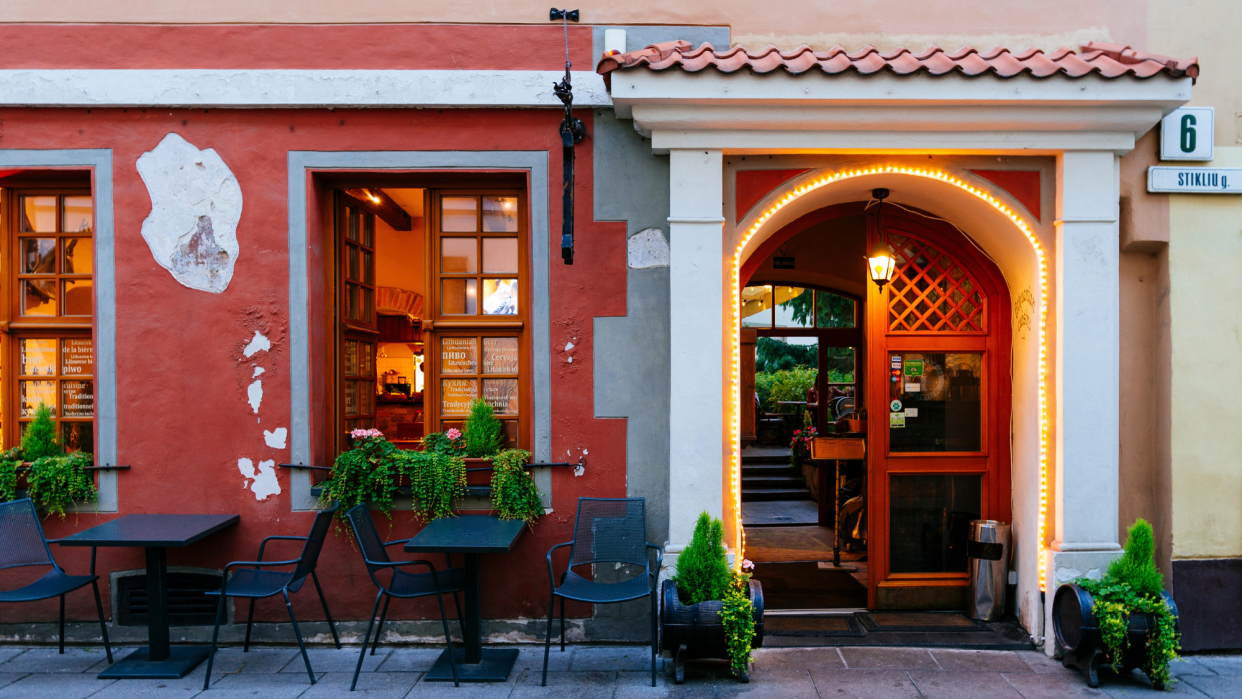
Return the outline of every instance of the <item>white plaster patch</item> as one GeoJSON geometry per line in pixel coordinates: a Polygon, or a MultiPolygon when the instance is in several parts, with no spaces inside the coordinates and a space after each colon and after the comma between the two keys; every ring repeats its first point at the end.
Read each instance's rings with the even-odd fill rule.
{"type": "Polygon", "coordinates": [[[572,363],[573,359],[572,355],[571,357],[570,355],[567,360],[568,363],[572,363]]]}
{"type": "MultiPolygon", "coordinates": [[[[259,351],[269,351],[271,347],[271,343],[266,336],[256,330],[254,336],[244,349],[243,353],[246,358],[250,358],[259,351]]],[[[262,373],[263,369],[259,369],[255,376],[262,373]]]]}
{"type": "Polygon", "coordinates": [[[567,352],[573,349],[574,345],[573,342],[567,342],[565,349],[567,352]]]}
{"type": "Polygon", "coordinates": [[[238,468],[244,479],[251,481],[249,488],[255,495],[257,500],[262,501],[272,495],[279,495],[281,490],[275,473],[275,460],[264,460],[259,462],[257,472],[251,458],[239,458],[238,463],[238,468]]]}
{"type": "Polygon", "coordinates": [[[627,239],[628,265],[630,269],[643,269],[669,266],[670,252],[670,247],[659,228],[646,228],[627,239]]]}
{"type": "Polygon", "coordinates": [[[254,367],[254,370],[251,378],[255,378],[266,372],[265,369],[261,367],[254,367]]]}
{"type": "Polygon", "coordinates": [[[269,447],[277,449],[282,449],[286,448],[287,428],[280,427],[273,431],[264,430],[264,436],[265,442],[269,447]]]}
{"type": "Polygon", "coordinates": [[[175,133],[168,133],[157,147],[137,158],[137,168],[148,190],[152,204],[151,214],[144,220],[141,232],[157,262],[171,273],[177,281],[188,288],[215,293],[222,293],[230,283],[239,251],[236,230],[242,210],[242,193],[236,178],[214,149],[200,150],[175,133]]]}
{"type": "Polygon", "coordinates": [[[262,380],[255,380],[247,387],[248,402],[256,415],[259,410],[263,396],[262,380]]]}

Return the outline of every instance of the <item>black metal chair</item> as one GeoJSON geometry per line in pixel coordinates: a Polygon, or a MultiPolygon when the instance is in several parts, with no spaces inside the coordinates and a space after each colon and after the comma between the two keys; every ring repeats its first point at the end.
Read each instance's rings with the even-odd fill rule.
{"type": "Polygon", "coordinates": [[[651,656],[652,687],[656,684],[657,625],[657,578],[662,562],[663,548],[646,542],[645,502],[643,498],[610,499],[592,498],[579,498],[573,541],[555,545],[548,551],[547,560],[551,591],[542,685],[546,685],[555,600],[561,598],[561,652],[565,650],[565,599],[597,604],[621,603],[650,596],[651,612],[651,656]],[[602,583],[589,580],[574,572],[573,568],[597,563],[618,563],[644,566],[644,574],[619,583],[602,583]],[[553,569],[552,552],[570,545],[569,563],[558,588],[553,569]],[[656,550],[656,567],[651,569],[649,549],[656,550]]]}
{"type": "Polygon", "coordinates": [[[28,602],[59,597],[59,653],[63,655],[65,644],[65,595],[88,584],[92,586],[108,662],[113,662],[109,639],[95,573],[96,547],[91,547],[90,574],[80,576],[69,575],[57,565],[50,551],[49,544],[59,541],[46,539],[40,524],[35,506],[29,497],[0,504],[0,569],[37,566],[51,566],[51,570],[38,580],[17,589],[0,592],[0,603],[28,602]]]}
{"type": "Polygon", "coordinates": [[[225,567],[221,590],[205,593],[220,597],[204,684],[204,690],[208,689],[219,630],[228,597],[250,598],[249,611],[243,652],[248,652],[255,604],[255,600],[282,594],[311,683],[316,681],[290,601],[289,592],[298,592],[308,576],[312,579],[337,648],[341,646],[315,571],[317,561],[339,505],[317,512],[308,537],[272,536],[264,538],[259,547],[258,561],[232,561],[225,567]],[[305,541],[301,555],[295,559],[276,561],[262,561],[266,544],[273,540],[305,541]],[[262,570],[266,568],[281,567],[296,565],[292,571],[262,570]],[[230,579],[229,570],[237,567],[230,579]]]}
{"type": "Polygon", "coordinates": [[[379,589],[362,643],[362,647],[350,691],[355,689],[381,599],[384,604],[371,653],[374,654],[380,638],[389,603],[392,598],[407,599],[433,595],[437,597],[455,686],[460,686],[443,598],[444,593],[452,593],[457,607],[459,625],[461,621],[461,611],[457,593],[464,589],[464,569],[452,568],[450,557],[446,554],[447,569],[438,571],[433,564],[425,560],[392,561],[387,554],[387,547],[407,543],[409,539],[387,542],[382,542],[366,504],[359,504],[349,510],[346,514],[372,580],[379,589]],[[429,569],[428,573],[409,573],[401,569],[407,566],[421,566],[429,569]],[[386,586],[377,575],[388,569],[392,569],[392,576],[386,586]]]}

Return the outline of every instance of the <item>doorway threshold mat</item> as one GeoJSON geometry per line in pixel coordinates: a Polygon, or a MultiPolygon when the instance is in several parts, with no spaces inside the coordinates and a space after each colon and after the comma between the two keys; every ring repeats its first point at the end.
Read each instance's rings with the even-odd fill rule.
{"type": "Polygon", "coordinates": [[[989,630],[987,626],[979,621],[971,619],[958,612],[863,612],[856,615],[868,631],[873,633],[896,632],[939,633],[985,632],[989,630]]]}
{"type": "Polygon", "coordinates": [[[805,616],[793,615],[766,616],[764,622],[764,636],[823,637],[860,637],[865,635],[855,616],[851,615],[809,615],[805,616]]]}

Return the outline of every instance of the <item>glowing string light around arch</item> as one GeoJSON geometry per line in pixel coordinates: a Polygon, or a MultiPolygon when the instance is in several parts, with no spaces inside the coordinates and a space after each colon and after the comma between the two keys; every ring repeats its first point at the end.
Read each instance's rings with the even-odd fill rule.
{"type": "Polygon", "coordinates": [[[808,193],[830,184],[858,177],[888,173],[915,176],[939,181],[956,187],[987,203],[1007,218],[1023,233],[1034,249],[1039,264],[1040,318],[1038,330],[1039,359],[1038,364],[1039,388],[1039,505],[1037,531],[1039,546],[1039,589],[1046,589],[1044,551],[1046,537],[1048,429],[1046,388],[1047,366],[1046,328],[1047,314],[1047,276],[1046,255],[1027,223],[1003,203],[988,193],[944,172],[907,167],[885,166],[840,172],[820,178],[797,187],[774,204],[757,219],[735,249],[731,267],[732,310],[731,351],[732,402],[730,471],[734,511],[735,541],[739,543],[733,566],[740,570],[745,550],[741,510],[741,460],[740,449],[741,411],[739,386],[741,368],[740,343],[741,311],[736,299],[740,298],[740,275],[744,249],[768,220],[780,210],[808,193]]]}

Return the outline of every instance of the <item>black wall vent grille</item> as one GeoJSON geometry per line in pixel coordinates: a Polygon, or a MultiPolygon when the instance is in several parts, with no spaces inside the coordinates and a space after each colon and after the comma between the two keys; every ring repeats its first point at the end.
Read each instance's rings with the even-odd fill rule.
{"type": "MultiPolygon", "coordinates": [[[[218,599],[204,593],[220,589],[222,577],[220,573],[203,573],[169,572],[169,613],[171,626],[212,626],[215,621],[218,599]]],[[[116,578],[117,614],[116,623],[122,626],[145,626],[147,622],[147,594],[145,573],[116,578]]]]}

